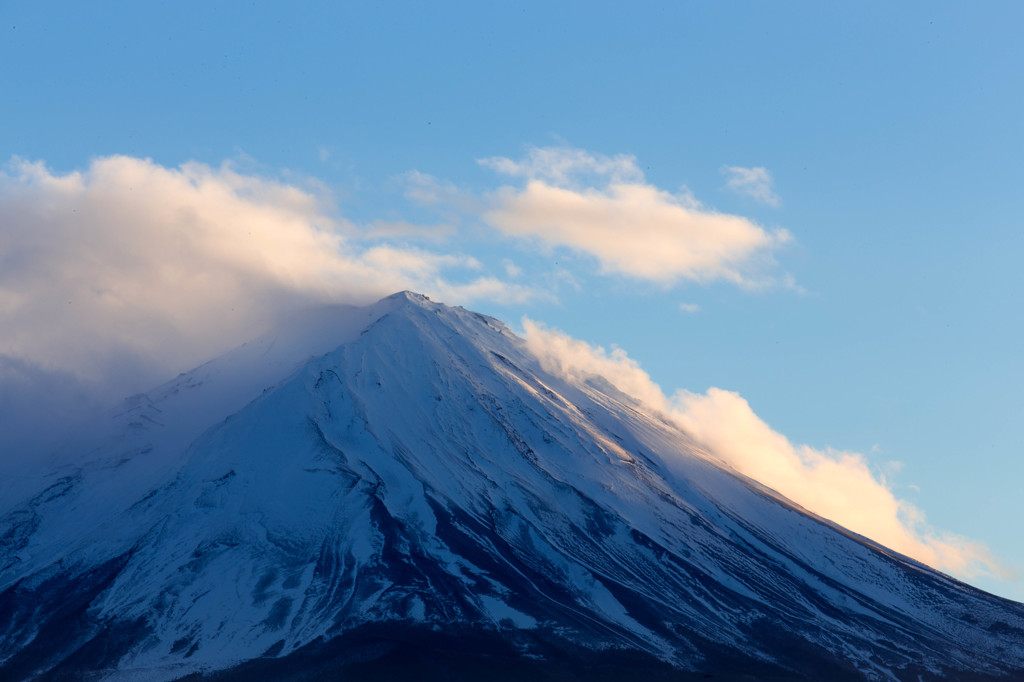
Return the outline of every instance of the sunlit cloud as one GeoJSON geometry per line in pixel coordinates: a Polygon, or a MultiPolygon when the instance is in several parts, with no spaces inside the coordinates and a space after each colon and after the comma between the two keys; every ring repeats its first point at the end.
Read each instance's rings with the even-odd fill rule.
{"type": "Polygon", "coordinates": [[[748,168],[736,166],[723,167],[722,172],[727,178],[727,188],[738,194],[743,195],[770,206],[775,207],[779,206],[781,202],[780,197],[774,192],[772,175],[763,167],[748,168]]]}
{"type": "MultiPolygon", "coordinates": [[[[337,216],[331,197],[317,184],[297,185],[238,172],[229,164],[217,168],[192,162],[172,169],[144,159],[117,156],[95,159],[84,172],[54,173],[43,164],[14,159],[0,175],[0,355],[9,360],[8,376],[26,377],[33,371],[47,371],[106,386],[115,391],[142,390],[259,333],[293,308],[332,302],[366,303],[401,289],[412,289],[464,304],[479,299],[527,301],[534,292],[524,284],[510,285],[486,272],[478,259],[449,250],[441,253],[388,242],[391,236],[409,237],[421,228],[399,223],[376,223],[364,229],[337,216]]],[[[444,225],[424,230],[443,233],[444,225]]]]}
{"type": "Polygon", "coordinates": [[[545,370],[576,381],[583,381],[595,377],[600,377],[608,381],[621,391],[659,412],[666,413],[670,410],[670,404],[661,389],[640,366],[620,348],[614,348],[610,351],[597,347],[524,317],[521,322],[525,333],[524,338],[530,351],[536,356],[545,370]]]}
{"type": "Polygon", "coordinates": [[[671,193],[646,182],[633,156],[605,157],[573,148],[532,149],[520,162],[500,157],[480,160],[480,164],[526,181],[523,187],[504,186],[489,196],[489,206],[482,219],[505,234],[532,240],[547,248],[562,247],[597,258],[603,273],[623,275],[669,285],[685,280],[700,282],[723,280],[753,288],[774,282],[769,272],[776,266],[771,253],[791,238],[785,230],[768,231],[744,217],[716,212],[701,205],[686,191],[671,193]]]}
{"type": "Polygon", "coordinates": [[[674,397],[671,415],[688,433],[740,472],[774,489],[805,508],[846,528],[929,565],[963,576],[1004,572],[984,546],[961,537],[937,531],[927,525],[923,513],[909,502],[897,498],[883,477],[872,470],[864,456],[853,452],[814,449],[806,445],[794,445],[757,416],[744,398],[733,392],[711,387],[705,395],[681,391],[674,397]]]}
{"type": "Polygon", "coordinates": [[[773,489],[809,511],[890,548],[932,566],[967,578],[981,574],[1010,575],[982,544],[929,527],[921,510],[896,496],[883,476],[875,473],[865,457],[857,453],[817,449],[804,445],[795,445],[759,418],[744,398],[733,392],[712,388],[703,395],[680,390],[670,399],[642,368],[621,349],[603,350],[524,318],[525,341],[546,370],[578,381],[599,376],[609,380],[616,388],[673,421],[710,452],[740,473],[773,489]]]}

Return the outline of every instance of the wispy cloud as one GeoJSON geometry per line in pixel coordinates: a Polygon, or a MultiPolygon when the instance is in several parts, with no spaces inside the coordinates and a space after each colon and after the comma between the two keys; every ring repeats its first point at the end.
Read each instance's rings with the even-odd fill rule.
{"type": "Polygon", "coordinates": [[[503,266],[507,275],[511,278],[517,278],[523,275],[523,269],[516,264],[516,263],[509,259],[503,259],[503,266]]]}
{"type": "Polygon", "coordinates": [[[982,544],[929,527],[921,510],[896,496],[883,477],[873,472],[866,458],[858,453],[817,449],[804,445],[795,445],[759,418],[739,394],[712,387],[703,395],[680,390],[670,399],[642,368],[620,348],[608,352],[524,318],[527,345],[548,371],[580,380],[597,375],[610,381],[616,388],[672,420],[715,455],[742,474],[761,482],[808,510],[929,565],[966,577],[985,573],[1007,575],[1005,570],[982,544]]]}
{"type": "Polygon", "coordinates": [[[687,313],[695,313],[700,311],[700,305],[693,303],[681,302],[679,305],[680,310],[687,313]]]}
{"type": "Polygon", "coordinates": [[[421,205],[454,209],[467,214],[478,214],[482,209],[479,200],[470,193],[463,190],[451,182],[417,170],[413,170],[403,173],[395,178],[402,187],[404,196],[411,201],[421,205]]]}
{"type": "Polygon", "coordinates": [[[568,148],[532,149],[522,161],[499,158],[482,159],[480,163],[500,172],[525,179],[525,187],[503,187],[489,197],[490,207],[482,214],[485,221],[507,235],[532,239],[547,247],[565,247],[597,258],[604,273],[615,273],[668,285],[684,280],[703,282],[723,280],[750,287],[762,286],[775,280],[767,273],[774,265],[772,252],[791,238],[785,230],[768,231],[744,217],[715,212],[702,206],[687,192],[671,193],[646,182],[633,156],[608,157],[568,148]]]}
{"type": "Polygon", "coordinates": [[[644,178],[633,155],[620,154],[612,157],[591,153],[585,150],[566,147],[531,147],[524,158],[517,161],[502,157],[494,157],[477,160],[480,164],[503,174],[533,180],[540,180],[558,187],[573,187],[590,179],[599,179],[615,184],[629,184],[642,183],[644,178]]]}
{"type": "Polygon", "coordinates": [[[778,195],[774,192],[772,176],[766,168],[762,167],[747,168],[738,166],[726,166],[721,170],[727,179],[726,187],[732,191],[773,207],[778,207],[781,201],[778,195]]]}

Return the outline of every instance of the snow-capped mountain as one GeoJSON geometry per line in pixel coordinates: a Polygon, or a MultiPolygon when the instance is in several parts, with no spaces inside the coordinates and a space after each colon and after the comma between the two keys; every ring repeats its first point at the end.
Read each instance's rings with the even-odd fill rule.
{"type": "Polygon", "coordinates": [[[599,378],[577,383],[545,372],[520,339],[494,319],[403,292],[365,308],[332,308],[312,313],[148,393],[131,398],[109,435],[0,507],[0,679],[400,679],[415,669],[417,679],[701,679],[984,679],[1024,674],[1024,606],[988,595],[823,521],[724,467],[681,431],[599,378]]]}

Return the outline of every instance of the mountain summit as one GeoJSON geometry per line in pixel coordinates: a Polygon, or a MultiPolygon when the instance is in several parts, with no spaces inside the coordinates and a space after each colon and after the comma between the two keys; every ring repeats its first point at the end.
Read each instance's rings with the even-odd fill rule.
{"type": "Polygon", "coordinates": [[[482,679],[581,680],[648,679],[985,679],[1024,674],[1024,606],[981,592],[826,522],[726,469],[681,431],[602,380],[573,381],[547,373],[521,340],[495,319],[404,292],[367,307],[317,310],[129,402],[108,437],[48,475],[33,492],[0,505],[0,680],[482,679]]]}

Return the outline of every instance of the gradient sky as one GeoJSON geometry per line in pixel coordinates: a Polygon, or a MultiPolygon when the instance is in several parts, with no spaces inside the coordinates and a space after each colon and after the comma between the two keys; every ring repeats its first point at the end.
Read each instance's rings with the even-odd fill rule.
{"type": "Polygon", "coordinates": [[[1017,2],[539,3],[266,3],[262,2],[84,3],[6,1],[0,13],[0,248],[0,409],[62,377],[85,389],[167,378],[226,348],[289,306],[312,300],[363,300],[393,286],[411,286],[523,326],[524,315],[596,346],[624,349],[669,396],[679,388],[701,395],[713,386],[737,394],[776,432],[819,451],[855,452],[895,496],[925,513],[931,528],[982,543],[1010,571],[971,578],[985,589],[1023,601],[1021,535],[1024,425],[1024,267],[1024,171],[1024,6],[1017,2]]]}

